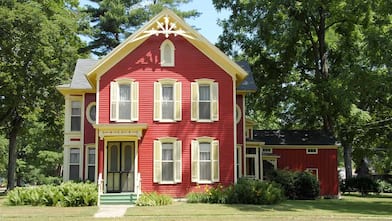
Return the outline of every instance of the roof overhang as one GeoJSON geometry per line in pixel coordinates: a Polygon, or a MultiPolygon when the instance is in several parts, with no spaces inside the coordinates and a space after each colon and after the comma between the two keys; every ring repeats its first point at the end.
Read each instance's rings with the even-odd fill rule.
{"type": "Polygon", "coordinates": [[[67,87],[63,85],[59,85],[61,86],[57,86],[56,88],[62,95],[67,96],[65,95],[78,94],[91,93],[95,93],[97,92],[93,89],[74,88],[67,87]]]}
{"type": "Polygon", "coordinates": [[[178,35],[183,37],[226,72],[235,80],[237,86],[245,79],[248,74],[245,70],[233,61],[190,26],[184,22],[184,20],[178,16],[172,11],[168,9],[165,9],[157,15],[141,28],[129,37],[106,56],[98,62],[96,66],[85,75],[93,88],[96,88],[97,79],[104,74],[151,36],[163,34],[166,38],[170,35],[178,36],[178,35]]]}

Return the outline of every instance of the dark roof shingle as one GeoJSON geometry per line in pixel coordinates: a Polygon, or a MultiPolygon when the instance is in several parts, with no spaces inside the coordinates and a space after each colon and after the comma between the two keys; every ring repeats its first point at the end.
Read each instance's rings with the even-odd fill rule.
{"type": "Polygon", "coordinates": [[[266,145],[336,145],[336,140],[332,135],[328,134],[323,131],[319,130],[254,130],[253,137],[255,141],[265,142],[266,145]]]}

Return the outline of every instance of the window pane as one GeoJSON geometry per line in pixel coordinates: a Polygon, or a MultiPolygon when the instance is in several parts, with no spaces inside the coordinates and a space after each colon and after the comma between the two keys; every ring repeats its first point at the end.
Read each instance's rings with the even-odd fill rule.
{"type": "Polygon", "coordinates": [[[211,119],[211,113],[210,104],[211,106],[210,102],[199,102],[199,119],[211,119]]]}
{"type": "Polygon", "coordinates": [[[79,115],[80,117],[81,113],[81,102],[79,101],[72,101],[71,104],[72,108],[71,115],[79,115]]]}
{"type": "Polygon", "coordinates": [[[253,157],[247,157],[246,160],[246,175],[250,176],[254,176],[256,175],[255,170],[255,158],[253,157]]]}
{"type": "Polygon", "coordinates": [[[110,163],[109,172],[115,172],[119,171],[118,164],[118,146],[114,145],[110,148],[110,163]]]}
{"type": "Polygon", "coordinates": [[[79,165],[70,165],[69,180],[77,180],[81,179],[79,177],[79,165]]]}
{"type": "Polygon", "coordinates": [[[91,106],[89,113],[90,119],[95,122],[96,120],[96,105],[92,105],[94,106],[91,106]]]}
{"type": "Polygon", "coordinates": [[[129,101],[120,101],[119,104],[119,119],[127,119],[129,120],[131,116],[131,102],[129,101]]]}
{"type": "Polygon", "coordinates": [[[130,85],[126,84],[127,85],[119,85],[120,99],[118,100],[123,101],[130,101],[130,85]]]}
{"type": "Polygon", "coordinates": [[[88,151],[88,164],[93,165],[95,165],[95,148],[89,148],[88,151]]]}
{"type": "Polygon", "coordinates": [[[211,163],[209,162],[200,162],[200,179],[203,180],[211,180],[211,163]]]}
{"type": "Polygon", "coordinates": [[[80,152],[79,148],[71,148],[70,151],[70,163],[77,164],[79,164],[80,158],[80,152]]]}
{"type": "Polygon", "coordinates": [[[162,118],[165,119],[171,119],[171,121],[174,117],[174,102],[173,89],[173,85],[162,85],[162,118]]]}
{"type": "Polygon", "coordinates": [[[246,153],[249,154],[256,154],[256,148],[246,148],[246,153]]]}
{"type": "Polygon", "coordinates": [[[71,131],[80,131],[81,129],[81,117],[79,116],[71,116],[71,131]]]}
{"type": "Polygon", "coordinates": [[[166,160],[172,161],[173,159],[173,144],[171,143],[163,143],[162,146],[162,161],[168,161],[166,160]]]}
{"type": "Polygon", "coordinates": [[[165,181],[173,181],[174,179],[174,172],[173,168],[174,164],[173,162],[162,162],[162,180],[165,181]]]}
{"type": "Polygon", "coordinates": [[[95,166],[88,166],[88,180],[93,181],[94,181],[95,175],[95,166]]]}
{"type": "Polygon", "coordinates": [[[210,143],[201,143],[199,144],[200,150],[200,160],[210,160],[210,143]]]}
{"type": "Polygon", "coordinates": [[[172,63],[171,58],[171,47],[167,44],[166,44],[163,49],[164,51],[164,61],[166,64],[170,64],[172,63]]]}
{"type": "Polygon", "coordinates": [[[206,101],[210,101],[210,86],[208,85],[200,85],[199,88],[199,100],[202,101],[202,100],[206,101]]]}
{"type": "Polygon", "coordinates": [[[123,152],[124,156],[124,168],[121,168],[125,171],[131,171],[132,167],[132,149],[131,145],[127,145],[123,148],[125,148],[123,152]]]}

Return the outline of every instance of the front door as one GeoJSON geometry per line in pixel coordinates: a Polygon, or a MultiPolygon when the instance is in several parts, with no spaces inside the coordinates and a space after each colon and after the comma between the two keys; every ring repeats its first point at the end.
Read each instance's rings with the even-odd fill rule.
{"type": "Polygon", "coordinates": [[[109,142],[107,149],[107,192],[134,192],[134,186],[135,170],[134,172],[135,164],[135,142],[109,142]]]}

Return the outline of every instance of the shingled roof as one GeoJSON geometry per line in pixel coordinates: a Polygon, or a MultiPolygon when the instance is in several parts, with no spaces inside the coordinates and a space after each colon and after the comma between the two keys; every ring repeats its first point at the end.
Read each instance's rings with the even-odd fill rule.
{"type": "Polygon", "coordinates": [[[335,145],[336,141],[333,136],[320,130],[254,130],[254,134],[253,137],[254,141],[265,142],[266,145],[335,145]]]}
{"type": "Polygon", "coordinates": [[[256,91],[257,89],[257,87],[254,80],[253,74],[249,65],[248,62],[244,61],[238,61],[240,62],[235,62],[244,69],[248,74],[248,75],[241,83],[237,88],[238,91],[256,91]]]}
{"type": "Polygon", "coordinates": [[[85,75],[88,71],[92,69],[98,61],[99,60],[89,59],[78,59],[75,68],[74,72],[70,86],[70,88],[75,89],[90,89],[92,88],[85,75]]]}

